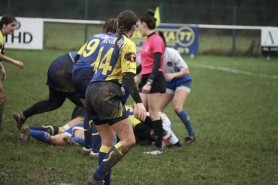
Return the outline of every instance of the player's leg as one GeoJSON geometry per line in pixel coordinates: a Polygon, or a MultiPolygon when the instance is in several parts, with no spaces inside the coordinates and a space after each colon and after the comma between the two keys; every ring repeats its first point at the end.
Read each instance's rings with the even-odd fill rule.
{"type": "Polygon", "coordinates": [[[146,152],[144,153],[149,154],[158,154],[162,153],[162,148],[163,132],[162,121],[159,115],[160,105],[161,100],[162,96],[161,93],[155,93],[153,94],[148,94],[148,105],[150,116],[153,124],[155,143],[155,147],[152,151],[146,152]]]}
{"type": "Polygon", "coordinates": [[[80,115],[81,113],[82,115],[82,113],[85,109],[85,107],[83,106],[75,106],[72,113],[71,118],[72,119],[73,119],[80,115]]]}
{"type": "Polygon", "coordinates": [[[92,136],[91,141],[92,151],[91,151],[89,156],[93,158],[95,157],[99,157],[98,156],[100,150],[101,144],[102,146],[102,141],[100,135],[97,130],[95,124],[92,124],[92,136]]]}
{"type": "Polygon", "coordinates": [[[43,131],[49,133],[51,135],[56,135],[60,133],[62,133],[62,128],[58,126],[52,125],[46,124],[48,125],[36,126],[31,126],[30,129],[32,130],[43,131]]]}
{"type": "Polygon", "coordinates": [[[166,131],[171,134],[171,136],[169,140],[169,145],[166,147],[171,146],[169,147],[176,146],[180,147],[181,145],[181,144],[178,139],[176,135],[174,133],[172,129],[172,124],[168,117],[165,113],[161,113],[161,115],[163,122],[163,126],[164,130],[168,130],[166,131]]]}
{"type": "Polygon", "coordinates": [[[162,95],[161,102],[160,111],[163,112],[166,107],[170,102],[173,98],[174,96],[174,91],[170,89],[166,89],[166,93],[163,93],[162,95]]]}
{"type": "MultiPolygon", "coordinates": [[[[103,141],[101,146],[99,150],[98,159],[99,166],[100,166],[105,158],[107,158],[107,154],[111,149],[113,145],[113,142],[114,138],[110,136],[114,136],[115,134],[115,133],[110,127],[108,124],[103,124],[105,125],[96,126],[96,129],[101,131],[99,132],[100,137],[106,138],[103,141]],[[105,129],[105,133],[104,131],[105,129]]],[[[109,185],[110,184],[111,168],[105,175],[103,178],[105,185],[109,185]]]]}
{"type": "Polygon", "coordinates": [[[184,145],[190,144],[196,140],[195,132],[194,132],[188,113],[183,109],[183,105],[186,100],[188,96],[190,91],[188,93],[187,88],[182,87],[178,87],[176,91],[173,100],[173,106],[176,113],[179,117],[185,126],[188,132],[188,136],[186,136],[184,141],[183,142],[184,145]]]}
{"type": "Polygon", "coordinates": [[[75,92],[64,92],[66,97],[73,103],[76,105],[76,106],[72,113],[72,118],[70,119],[72,119],[80,115],[80,114],[85,108],[83,104],[80,99],[75,92]]]}
{"type": "Polygon", "coordinates": [[[86,115],[84,121],[84,145],[82,149],[82,155],[89,155],[92,150],[92,129],[93,121],[91,120],[89,120],[88,115],[86,115]]]}
{"type": "Polygon", "coordinates": [[[105,179],[104,178],[105,174],[119,161],[126,155],[129,150],[133,147],[135,143],[135,139],[130,121],[127,117],[126,119],[120,121],[114,124],[110,128],[108,124],[103,125],[99,126],[97,125],[96,127],[99,132],[100,136],[101,136],[103,145],[107,146],[111,146],[113,144],[114,138],[114,131],[115,131],[120,140],[117,144],[110,149],[103,160],[102,161],[98,169],[94,174],[94,179],[99,180],[105,179]]]}
{"type": "Polygon", "coordinates": [[[34,130],[29,128],[31,127],[27,126],[29,125],[23,124],[20,131],[20,140],[25,143],[28,141],[30,136],[31,136],[40,141],[50,143],[51,137],[52,136],[48,133],[44,131],[34,130]]]}
{"type": "Polygon", "coordinates": [[[64,146],[68,144],[68,142],[67,144],[64,140],[64,138],[73,136],[69,133],[65,132],[60,134],[53,136],[52,135],[49,141],[51,144],[55,145],[64,146]]]}
{"type": "Polygon", "coordinates": [[[4,91],[2,83],[0,81],[0,134],[2,130],[1,124],[2,126],[2,117],[4,109],[4,105],[6,100],[6,96],[4,91]]]}
{"type": "Polygon", "coordinates": [[[70,135],[64,137],[63,139],[66,144],[74,146],[83,146],[84,144],[84,129],[80,127],[79,126],[81,125],[77,125],[72,128],[72,134],[73,132],[72,136],[68,136],[70,135]]]}
{"type": "Polygon", "coordinates": [[[43,100],[36,103],[27,109],[21,112],[15,112],[13,115],[13,116],[17,123],[17,128],[20,130],[22,124],[24,124],[25,120],[34,115],[54,110],[60,107],[64,102],[66,98],[63,94],[62,92],[57,91],[54,89],[50,87],[49,88],[49,96],[47,100],[43,100]]]}

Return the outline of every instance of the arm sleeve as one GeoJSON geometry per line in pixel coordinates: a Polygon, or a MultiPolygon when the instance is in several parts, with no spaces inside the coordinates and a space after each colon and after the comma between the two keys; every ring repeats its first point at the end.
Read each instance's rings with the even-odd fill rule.
{"type": "Polygon", "coordinates": [[[141,64],[139,64],[136,69],[136,75],[137,75],[141,72],[142,68],[141,64]]]}
{"type": "Polygon", "coordinates": [[[74,59],[74,63],[76,63],[84,51],[86,46],[86,42],[79,50],[77,53],[77,54],[74,59]]]}
{"type": "Polygon", "coordinates": [[[136,86],[134,79],[134,74],[130,72],[127,72],[123,73],[123,80],[129,92],[133,99],[136,103],[142,103],[142,101],[136,86]]]}
{"type": "Polygon", "coordinates": [[[160,66],[160,62],[162,53],[156,52],[158,53],[154,53],[154,67],[153,67],[151,75],[149,77],[150,81],[151,79],[153,82],[156,77],[160,66]]]}

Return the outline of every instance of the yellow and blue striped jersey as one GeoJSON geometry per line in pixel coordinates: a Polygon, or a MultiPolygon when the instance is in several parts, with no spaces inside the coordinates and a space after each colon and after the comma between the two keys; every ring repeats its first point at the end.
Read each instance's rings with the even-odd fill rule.
{"type": "Polygon", "coordinates": [[[103,34],[98,34],[91,37],[89,39],[82,47],[78,52],[78,53],[80,56],[80,57],[76,63],[73,68],[73,71],[84,68],[92,68],[93,71],[94,66],[93,64],[97,58],[98,54],[99,48],[100,43],[111,35],[112,34],[106,33],[101,33],[103,34]]]}
{"type": "Polygon", "coordinates": [[[118,37],[118,33],[115,33],[101,43],[97,59],[94,64],[94,68],[95,74],[90,82],[105,81],[113,81],[117,83],[122,84],[122,74],[126,72],[136,73],[136,46],[130,39],[125,36],[121,36],[116,45],[115,44],[118,37]]]}
{"type": "Polygon", "coordinates": [[[129,116],[130,121],[133,128],[135,128],[135,126],[139,124],[140,123],[142,122],[138,119],[136,118],[135,118],[134,114],[133,116],[134,112],[133,106],[127,105],[125,105],[125,107],[126,111],[129,116]]]}
{"type": "Polygon", "coordinates": [[[4,55],[4,44],[5,42],[4,37],[2,31],[0,31],[1,32],[0,35],[0,53],[4,55]]]}

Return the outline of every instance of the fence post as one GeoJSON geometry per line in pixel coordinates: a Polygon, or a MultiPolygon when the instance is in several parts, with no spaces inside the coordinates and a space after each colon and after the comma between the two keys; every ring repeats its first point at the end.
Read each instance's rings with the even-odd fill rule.
{"type": "MultiPolygon", "coordinates": [[[[87,19],[88,21],[88,0],[85,0],[85,17],[84,15],[86,21],[87,19]]],[[[89,24],[85,24],[84,33],[84,43],[86,43],[87,39],[88,25],[89,24]]]]}
{"type": "MultiPolygon", "coordinates": [[[[232,48],[232,56],[234,57],[235,56],[235,52],[236,38],[236,29],[233,29],[233,33],[232,48]]],[[[237,11],[237,6],[234,6],[233,9],[233,25],[236,25],[237,11]]]]}
{"type": "Polygon", "coordinates": [[[7,13],[10,14],[11,14],[10,10],[10,6],[11,4],[10,0],[7,0],[7,13]]]}

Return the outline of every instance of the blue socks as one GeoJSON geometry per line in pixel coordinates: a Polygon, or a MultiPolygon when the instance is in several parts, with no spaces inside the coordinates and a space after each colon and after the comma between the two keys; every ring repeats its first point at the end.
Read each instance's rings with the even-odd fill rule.
{"type": "Polygon", "coordinates": [[[30,127],[30,129],[35,130],[44,131],[50,134],[51,135],[55,135],[61,133],[62,133],[61,127],[60,129],[58,126],[48,125],[44,125],[42,126],[38,126],[30,127]]]}
{"type": "Polygon", "coordinates": [[[87,115],[87,113],[84,120],[84,148],[89,149],[93,148],[92,147],[92,126],[91,128],[92,121],[90,120],[89,119],[87,115]]]}
{"type": "Polygon", "coordinates": [[[38,140],[44,142],[46,142],[50,141],[51,137],[52,136],[48,133],[43,131],[39,131],[30,129],[30,135],[38,140]]]}
{"type": "MultiPolygon", "coordinates": [[[[101,163],[105,157],[108,152],[111,148],[110,146],[102,145],[99,151],[98,161],[99,165],[99,167],[101,163]]],[[[105,184],[106,185],[110,185],[110,183],[111,169],[105,176],[104,178],[105,184]]]]}
{"type": "Polygon", "coordinates": [[[102,143],[101,138],[94,124],[92,124],[92,135],[91,140],[92,144],[91,142],[92,151],[95,153],[99,153],[100,148],[102,143]]]}
{"type": "MultiPolygon", "coordinates": [[[[127,154],[128,151],[126,149],[122,144],[118,142],[118,143],[109,150],[101,162],[97,170],[94,174],[94,179],[98,181],[103,180],[106,178],[111,170],[112,167],[120,161],[125,154],[127,154]]],[[[99,161],[101,157],[102,158],[99,153],[99,161]]],[[[99,152],[102,152],[102,148],[101,146],[101,151],[99,152]]],[[[106,147],[108,147],[107,145],[106,147]]],[[[102,157],[102,154],[101,155],[102,157]]],[[[109,178],[110,180],[110,177],[109,178]]]]}
{"type": "Polygon", "coordinates": [[[194,136],[195,134],[193,130],[192,125],[190,121],[190,119],[186,111],[184,110],[183,110],[179,113],[176,112],[177,114],[184,124],[188,131],[188,135],[190,136],[194,136]]]}

